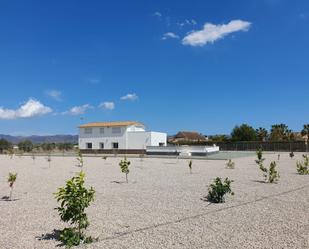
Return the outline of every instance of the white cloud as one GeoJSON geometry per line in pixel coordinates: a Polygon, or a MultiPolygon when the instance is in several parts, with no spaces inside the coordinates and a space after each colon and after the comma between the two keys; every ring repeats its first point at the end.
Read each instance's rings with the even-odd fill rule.
{"type": "Polygon", "coordinates": [[[47,89],[46,94],[52,98],[57,101],[61,101],[61,95],[62,95],[61,91],[55,90],[48,90],[47,89]]]}
{"type": "Polygon", "coordinates": [[[6,120],[12,119],[25,118],[29,118],[37,116],[39,116],[52,112],[52,108],[43,105],[40,101],[30,98],[27,102],[22,105],[17,109],[16,110],[12,109],[5,109],[2,107],[0,107],[0,119],[8,119],[6,120]]]}
{"type": "Polygon", "coordinates": [[[186,19],[182,22],[178,22],[177,25],[181,27],[188,25],[188,26],[195,25],[198,23],[193,19],[190,20],[186,19]]]}
{"type": "Polygon", "coordinates": [[[157,11],[152,15],[159,17],[162,17],[162,13],[161,13],[157,11]]]}
{"type": "Polygon", "coordinates": [[[102,102],[99,106],[100,108],[108,110],[112,110],[116,107],[115,106],[114,102],[102,102]]]}
{"type": "Polygon", "coordinates": [[[172,32],[168,32],[164,34],[162,38],[162,40],[173,39],[179,39],[179,36],[176,34],[172,32]]]}
{"type": "Polygon", "coordinates": [[[138,96],[134,93],[129,93],[126,95],[121,97],[120,99],[123,100],[127,100],[134,101],[138,99],[138,96]]]}
{"type": "Polygon", "coordinates": [[[71,109],[67,111],[62,113],[62,114],[69,115],[80,115],[85,113],[88,109],[92,109],[93,108],[92,106],[88,104],[85,104],[81,106],[75,106],[71,108],[71,109]]]}
{"type": "Polygon", "coordinates": [[[190,32],[188,35],[183,38],[182,43],[183,45],[198,46],[203,46],[207,44],[208,43],[214,43],[216,40],[224,38],[226,36],[231,33],[241,31],[248,31],[251,25],[251,23],[246,21],[238,20],[232,20],[227,24],[217,25],[210,23],[206,23],[203,28],[202,30],[194,31],[190,32]]]}

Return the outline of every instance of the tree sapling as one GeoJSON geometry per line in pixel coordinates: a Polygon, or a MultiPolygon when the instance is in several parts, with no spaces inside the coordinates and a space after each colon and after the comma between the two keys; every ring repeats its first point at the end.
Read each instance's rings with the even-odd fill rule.
{"type": "Polygon", "coordinates": [[[233,162],[230,158],[226,164],[226,168],[230,169],[234,169],[235,167],[235,162],[233,162]]]}
{"type": "Polygon", "coordinates": [[[231,184],[233,181],[226,178],[223,183],[221,179],[222,178],[217,177],[213,180],[215,181],[211,184],[210,185],[208,189],[208,194],[206,197],[207,200],[214,203],[221,203],[225,202],[225,195],[228,194],[234,195],[234,193],[231,188],[231,184]]]}
{"type": "Polygon", "coordinates": [[[192,174],[192,165],[193,163],[191,159],[188,164],[189,170],[190,170],[190,174],[192,174]]]}
{"type": "Polygon", "coordinates": [[[309,173],[309,156],[307,155],[303,155],[304,160],[302,161],[298,161],[296,162],[297,172],[301,175],[308,175],[309,173]]]}
{"type": "Polygon", "coordinates": [[[129,162],[125,156],[124,160],[121,160],[119,164],[120,168],[121,168],[121,172],[126,174],[126,181],[128,184],[128,175],[130,171],[129,170],[130,160],[129,162]]]}
{"type": "Polygon", "coordinates": [[[85,178],[85,174],[81,172],[74,177],[67,181],[65,186],[58,189],[58,191],[55,195],[56,200],[60,203],[60,207],[55,208],[58,212],[62,221],[65,222],[69,222],[73,227],[68,228],[64,228],[60,233],[60,240],[68,247],[76,246],[82,244],[86,243],[90,243],[94,240],[90,237],[85,236],[84,231],[89,225],[89,223],[85,209],[89,207],[90,203],[94,201],[94,197],[95,191],[92,187],[88,189],[84,187],[85,178]]]}
{"type": "Polygon", "coordinates": [[[12,200],[12,197],[14,184],[17,178],[17,173],[13,174],[15,173],[9,173],[8,180],[9,185],[10,189],[10,194],[9,199],[12,200]]]}

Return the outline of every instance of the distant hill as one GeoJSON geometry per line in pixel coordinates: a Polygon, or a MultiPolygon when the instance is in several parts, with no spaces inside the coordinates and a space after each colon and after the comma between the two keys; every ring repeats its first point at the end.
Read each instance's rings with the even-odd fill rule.
{"type": "Polygon", "coordinates": [[[38,144],[39,143],[48,143],[46,142],[53,143],[63,143],[65,142],[77,144],[78,142],[78,135],[58,135],[40,136],[36,135],[28,136],[15,136],[0,134],[0,139],[5,139],[10,142],[14,144],[16,144],[21,141],[26,140],[26,139],[32,141],[32,143],[38,144]]]}

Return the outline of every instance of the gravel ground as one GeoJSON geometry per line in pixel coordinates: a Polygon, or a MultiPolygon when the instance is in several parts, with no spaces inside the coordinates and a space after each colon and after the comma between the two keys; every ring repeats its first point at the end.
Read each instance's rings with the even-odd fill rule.
{"type": "MultiPolygon", "coordinates": [[[[301,154],[296,154],[295,159],[290,159],[287,153],[282,153],[278,166],[281,178],[278,184],[267,184],[262,182],[263,176],[254,162],[255,157],[251,156],[235,159],[236,169],[225,169],[225,160],[193,160],[193,174],[189,174],[188,160],[148,158],[130,158],[131,164],[128,184],[124,182],[126,177],[120,172],[118,164],[120,158],[85,158],[86,184],[96,189],[96,200],[87,210],[91,224],[88,233],[94,237],[99,237],[99,241],[79,248],[128,248],[132,249],[187,248],[281,248],[309,248],[309,176],[296,175],[296,160],[301,158],[301,154]],[[232,187],[236,195],[228,197],[225,204],[211,204],[200,199],[207,194],[207,187],[215,176],[233,178],[232,187]]],[[[55,208],[57,204],[52,194],[80,169],[74,157],[52,157],[50,168],[45,157],[37,157],[34,163],[31,157],[15,157],[11,159],[7,156],[0,156],[0,249],[24,248],[58,248],[59,242],[54,239],[54,229],[62,229],[64,225],[59,218],[55,208]],[[2,199],[10,193],[6,175],[10,172],[17,172],[18,176],[13,195],[13,202],[2,199]]],[[[267,165],[272,160],[277,160],[277,154],[265,154],[267,165]]]]}

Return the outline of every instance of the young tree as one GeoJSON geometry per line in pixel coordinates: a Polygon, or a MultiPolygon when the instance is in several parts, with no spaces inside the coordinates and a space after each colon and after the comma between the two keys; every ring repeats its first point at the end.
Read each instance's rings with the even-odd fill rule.
{"type": "Polygon", "coordinates": [[[242,124],[241,126],[235,126],[233,130],[232,131],[231,136],[233,141],[256,141],[256,132],[254,128],[246,124],[242,124]]]}
{"type": "Polygon", "coordinates": [[[263,163],[259,164],[260,169],[263,173],[264,179],[265,177],[265,182],[271,183],[275,183],[278,182],[280,176],[276,168],[276,162],[274,161],[270,163],[270,165],[269,169],[263,166],[263,163]]]}
{"type": "Polygon", "coordinates": [[[79,167],[83,167],[84,163],[83,156],[81,150],[78,150],[77,153],[77,157],[76,158],[78,162],[79,166],[79,167]]]}
{"type": "Polygon", "coordinates": [[[208,194],[206,197],[207,200],[214,203],[221,203],[225,202],[225,195],[229,193],[232,195],[234,195],[234,193],[231,188],[231,184],[233,181],[226,178],[223,183],[221,179],[222,178],[216,177],[218,178],[215,178],[213,183],[209,185],[208,194]]]}
{"type": "Polygon", "coordinates": [[[308,175],[309,173],[309,156],[307,155],[303,155],[304,160],[302,161],[298,161],[296,162],[297,172],[301,175],[308,175]]]}
{"type": "Polygon", "coordinates": [[[121,172],[126,174],[126,181],[128,184],[128,175],[130,171],[129,170],[130,160],[129,162],[125,156],[124,160],[121,160],[119,164],[120,168],[121,168],[121,172]]]}
{"type": "Polygon", "coordinates": [[[192,165],[193,163],[191,159],[188,164],[189,170],[190,170],[190,174],[192,174],[192,165]]]}
{"type": "Polygon", "coordinates": [[[289,155],[292,160],[294,156],[294,152],[292,150],[289,154],[289,155]]]}
{"type": "Polygon", "coordinates": [[[230,158],[226,164],[226,168],[230,169],[234,169],[235,167],[235,162],[233,162],[230,158]]]}
{"type": "Polygon", "coordinates": [[[255,159],[256,164],[261,165],[259,164],[263,164],[263,160],[264,162],[265,158],[263,158],[263,152],[262,148],[260,148],[256,151],[257,159],[256,161],[255,159]]]}
{"type": "Polygon", "coordinates": [[[94,201],[94,197],[95,191],[92,187],[88,189],[84,187],[85,178],[85,174],[81,172],[74,177],[67,181],[65,186],[58,189],[58,191],[55,195],[56,200],[60,203],[60,207],[57,207],[58,212],[62,221],[70,223],[73,227],[63,229],[60,234],[60,239],[65,245],[69,247],[81,244],[82,243],[87,243],[92,242],[92,237],[85,237],[84,231],[89,225],[87,214],[85,213],[85,209],[89,207],[90,203],[94,201]]]}
{"type": "Polygon", "coordinates": [[[46,158],[47,161],[49,165],[49,169],[50,168],[50,164],[52,159],[51,158],[51,154],[49,151],[48,154],[46,158]]]}
{"type": "Polygon", "coordinates": [[[10,189],[10,194],[9,199],[12,200],[12,196],[14,184],[17,178],[17,173],[13,174],[15,173],[9,173],[8,180],[9,185],[10,189]]]}

